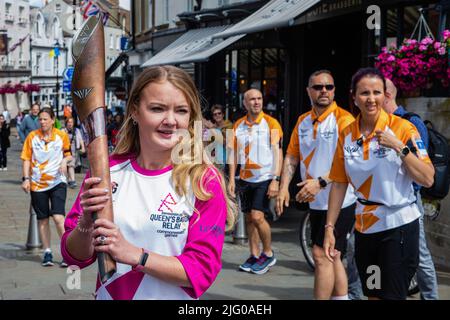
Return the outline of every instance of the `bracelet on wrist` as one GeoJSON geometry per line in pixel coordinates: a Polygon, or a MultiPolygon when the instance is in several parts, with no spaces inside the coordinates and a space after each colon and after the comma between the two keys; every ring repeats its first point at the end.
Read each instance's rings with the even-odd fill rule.
{"type": "Polygon", "coordinates": [[[327,228],[331,228],[333,231],[335,228],[335,226],[331,224],[325,224],[324,228],[327,229],[327,228]]]}
{"type": "Polygon", "coordinates": [[[82,226],[81,223],[81,216],[78,220],[77,227],[78,231],[82,233],[88,233],[92,231],[93,230],[93,226],[91,226],[88,228],[82,226]]]}

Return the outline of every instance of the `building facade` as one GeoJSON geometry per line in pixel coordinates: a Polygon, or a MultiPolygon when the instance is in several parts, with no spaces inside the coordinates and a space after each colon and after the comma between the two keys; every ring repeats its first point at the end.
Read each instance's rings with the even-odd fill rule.
{"type": "MultiPolygon", "coordinates": [[[[34,8],[31,13],[32,29],[32,71],[31,82],[40,86],[41,91],[33,93],[32,100],[45,104],[50,104],[61,114],[64,104],[72,102],[70,87],[64,84],[63,74],[66,69],[74,66],[71,51],[73,37],[84,21],[79,5],[74,8],[71,1],[53,0],[41,8],[34,8]],[[59,57],[50,53],[55,47],[59,48],[59,57]]],[[[122,51],[120,45],[125,29],[113,22],[110,18],[104,28],[105,38],[105,66],[106,70],[113,64],[122,51]]],[[[127,11],[118,7],[118,1],[111,3],[107,1],[102,1],[102,10],[107,11],[113,17],[123,17],[127,11]]],[[[107,106],[112,108],[120,103],[114,93],[115,87],[108,86],[105,95],[105,101],[107,106]]],[[[122,68],[118,68],[110,74],[110,79],[122,79],[123,73],[122,68]]]]}
{"type": "Polygon", "coordinates": [[[0,113],[4,110],[8,110],[13,118],[16,116],[19,110],[27,108],[29,104],[28,95],[23,89],[23,86],[28,84],[30,76],[30,47],[29,30],[30,24],[30,7],[28,1],[20,0],[0,0],[0,35],[6,39],[7,47],[3,54],[0,53],[0,87],[12,87],[14,92],[8,93],[2,91],[0,94],[0,113]]]}

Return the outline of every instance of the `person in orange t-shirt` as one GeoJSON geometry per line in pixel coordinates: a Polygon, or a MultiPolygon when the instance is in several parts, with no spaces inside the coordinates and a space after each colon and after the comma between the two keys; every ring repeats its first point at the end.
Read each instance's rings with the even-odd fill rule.
{"type": "MultiPolygon", "coordinates": [[[[27,193],[31,193],[31,202],[37,216],[39,228],[39,233],[45,250],[42,265],[45,266],[50,266],[54,265],[50,244],[50,237],[49,216],[52,216],[57,228],[60,238],[64,232],[64,225],[66,190],[67,190],[66,181],[67,162],[72,159],[70,142],[67,134],[58,129],[54,128],[55,116],[51,108],[44,107],[38,114],[39,121],[41,128],[33,131],[26,138],[21,155],[23,162],[23,166],[22,189],[27,193]]],[[[61,264],[62,268],[67,266],[64,261],[61,264]]]]}

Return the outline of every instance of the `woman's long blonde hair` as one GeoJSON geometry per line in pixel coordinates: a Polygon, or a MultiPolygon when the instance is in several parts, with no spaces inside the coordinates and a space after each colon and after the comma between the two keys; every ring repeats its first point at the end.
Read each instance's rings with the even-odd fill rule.
{"type": "MultiPolygon", "coordinates": [[[[171,66],[159,66],[145,69],[138,77],[133,84],[128,101],[123,125],[118,134],[118,142],[113,154],[121,155],[126,154],[135,154],[136,158],[141,152],[138,126],[133,124],[132,115],[137,111],[140,101],[141,93],[145,87],[154,82],[161,82],[168,81],[183,93],[190,106],[190,116],[188,128],[191,138],[187,142],[185,139],[180,142],[189,144],[188,149],[193,151],[202,148],[202,142],[198,143],[194,137],[194,122],[202,120],[200,101],[200,96],[191,77],[184,70],[171,66]]],[[[173,164],[172,178],[176,192],[181,196],[188,195],[188,181],[196,198],[202,201],[206,201],[215,195],[207,192],[205,188],[209,181],[214,179],[214,175],[210,174],[208,179],[205,179],[205,174],[211,170],[216,173],[222,189],[226,203],[227,211],[227,230],[230,230],[234,225],[237,213],[237,208],[236,204],[228,194],[223,174],[219,170],[215,169],[202,149],[201,154],[203,155],[201,163],[195,163],[192,154],[198,154],[194,152],[181,155],[181,161],[173,164]]]]}

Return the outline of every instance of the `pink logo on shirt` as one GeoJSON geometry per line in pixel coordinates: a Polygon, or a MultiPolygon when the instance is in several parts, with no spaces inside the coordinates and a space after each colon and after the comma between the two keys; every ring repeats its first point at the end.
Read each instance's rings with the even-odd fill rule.
{"type": "Polygon", "coordinates": [[[163,207],[167,208],[168,211],[172,213],[173,213],[173,211],[171,207],[168,206],[171,205],[175,205],[177,204],[172,195],[170,194],[172,193],[168,193],[164,200],[161,200],[161,204],[159,208],[158,209],[159,212],[164,212],[163,207]],[[169,199],[171,200],[168,200],[169,199]]]}

